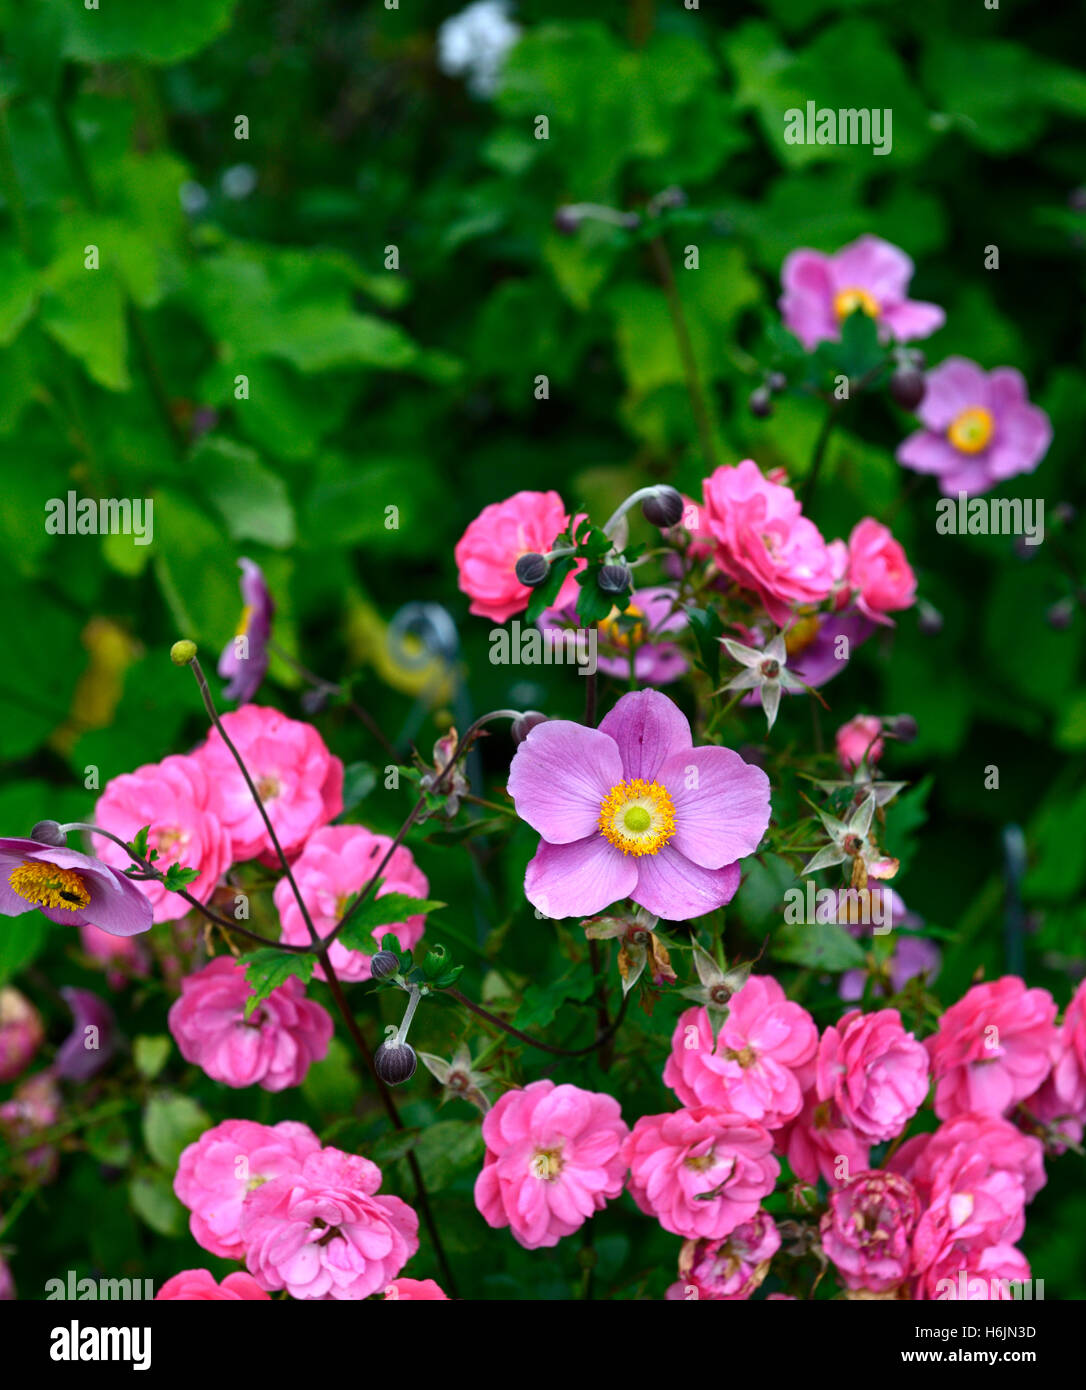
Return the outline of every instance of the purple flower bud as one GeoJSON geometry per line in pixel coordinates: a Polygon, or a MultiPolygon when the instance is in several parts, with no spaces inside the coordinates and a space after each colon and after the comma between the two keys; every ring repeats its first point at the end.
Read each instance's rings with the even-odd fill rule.
{"type": "Polygon", "coordinates": [[[58,822],[51,820],[44,820],[35,824],[30,834],[31,839],[53,847],[60,847],[65,846],[67,842],[66,835],[58,822]]]}
{"type": "Polygon", "coordinates": [[[371,958],[370,965],[371,977],[377,979],[396,973],[400,969],[398,956],[394,952],[387,950],[380,950],[371,958]]]}
{"type": "Polygon", "coordinates": [[[892,375],[890,381],[890,393],[895,402],[904,409],[914,411],[923,400],[926,390],[926,381],[923,373],[911,367],[900,367],[892,375]]]}
{"type": "Polygon", "coordinates": [[[654,496],[645,499],[642,505],[642,514],[652,524],[664,529],[678,524],[683,515],[684,505],[681,494],[674,488],[668,485],[659,485],[654,496]]]}
{"type": "Polygon", "coordinates": [[[1067,597],[1052,605],[1047,611],[1046,620],[1051,627],[1056,630],[1065,630],[1069,628],[1073,620],[1075,605],[1073,598],[1067,597]]]}
{"type": "Polygon", "coordinates": [[[549,564],[544,555],[534,552],[529,552],[520,556],[517,560],[514,567],[517,580],[521,583],[532,588],[538,587],[545,582],[549,573],[549,564]]]}
{"type": "Polygon", "coordinates": [[[605,593],[614,594],[623,593],[632,586],[632,573],[626,564],[608,564],[601,567],[597,580],[600,590],[605,593]]]}
{"type": "Polygon", "coordinates": [[[564,235],[573,235],[579,227],[582,219],[580,214],[575,208],[568,206],[561,206],[555,212],[553,219],[553,225],[556,231],[564,235]]]}
{"type": "Polygon", "coordinates": [[[379,1078],[387,1085],[398,1085],[410,1079],[417,1067],[417,1056],[410,1044],[394,1042],[382,1043],[374,1055],[374,1067],[379,1078]]]}
{"type": "Polygon", "coordinates": [[[514,744],[519,746],[527,737],[531,730],[542,723],[547,722],[547,716],[538,711],[528,709],[512,722],[511,733],[514,744]]]}
{"type": "Polygon", "coordinates": [[[888,719],[885,723],[885,731],[891,737],[903,743],[911,743],[916,739],[918,732],[917,722],[912,716],[907,714],[888,719]]]}
{"type": "Polygon", "coordinates": [[[753,415],[758,418],[769,418],[773,412],[773,408],[769,390],[763,386],[755,389],[749,397],[748,405],[753,415]]]}

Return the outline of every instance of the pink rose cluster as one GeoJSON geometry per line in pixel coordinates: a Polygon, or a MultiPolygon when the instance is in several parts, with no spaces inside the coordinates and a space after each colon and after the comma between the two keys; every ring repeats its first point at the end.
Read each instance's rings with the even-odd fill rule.
{"type": "MultiPolygon", "coordinates": [[[[182,1152],[174,1184],[175,1193],[190,1212],[190,1227],[195,1241],[215,1256],[244,1261],[251,1281],[234,1285],[228,1293],[211,1293],[201,1271],[189,1271],[165,1285],[159,1297],[188,1298],[261,1297],[251,1286],[268,1293],[284,1290],[294,1299],[359,1300],[389,1289],[418,1247],[416,1213],[398,1197],[379,1194],[381,1170],[368,1159],[324,1146],[304,1124],[286,1121],[272,1127],[245,1120],[228,1120],[209,1130],[182,1152]]],[[[437,1295],[410,1290],[416,1281],[403,1281],[409,1286],[400,1297],[431,1298],[437,1295]]]]}
{"type": "MultiPolygon", "coordinates": [[[[173,755],[110,780],[95,806],[96,824],[127,842],[148,825],[148,848],[157,851],[156,867],[163,869],[178,863],[200,872],[187,891],[206,904],[231,863],[259,857],[269,864],[278,864],[273,845],[240,770],[218,732],[214,730],[206,742],[189,755],[173,755]]],[[[248,766],[285,854],[296,855],[314,831],[342,812],[343,767],[311,725],[290,719],[271,708],[247,705],[222,717],[223,726],[248,766]]],[[[185,899],[154,881],[137,884],[152,904],[155,922],[178,920],[191,909],[185,899]]],[[[102,837],[94,845],[101,859],[116,869],[127,869],[132,862],[120,846],[102,837]]]]}

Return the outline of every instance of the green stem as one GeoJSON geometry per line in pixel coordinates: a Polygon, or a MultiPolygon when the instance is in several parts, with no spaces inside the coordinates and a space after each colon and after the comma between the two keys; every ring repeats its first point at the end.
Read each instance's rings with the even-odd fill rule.
{"type": "Polygon", "coordinates": [[[649,243],[667,301],[681,359],[687,388],[706,466],[710,473],[717,467],[710,417],[682,304],[667,248],[662,236],[656,235],[649,243]]]}

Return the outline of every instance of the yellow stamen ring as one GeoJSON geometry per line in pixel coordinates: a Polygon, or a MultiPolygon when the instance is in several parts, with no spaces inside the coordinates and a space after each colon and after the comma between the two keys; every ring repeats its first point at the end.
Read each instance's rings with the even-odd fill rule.
{"type": "Polygon", "coordinates": [[[834,311],[839,321],[851,316],[858,308],[870,318],[876,318],[879,313],[879,302],[865,289],[854,287],[841,290],[834,296],[834,311]]]}
{"type": "Polygon", "coordinates": [[[50,863],[38,861],[27,861],[15,868],[9,876],[9,883],[14,892],[33,905],[46,908],[76,911],[86,907],[90,901],[90,894],[81,876],[73,870],[62,868],[50,863]]]}
{"type": "Polygon", "coordinates": [[[656,853],[667,844],[675,832],[674,806],[667,789],[655,782],[650,784],[641,779],[622,782],[614,786],[601,804],[598,825],[607,840],[624,853],[638,856],[656,853]]]}
{"type": "Polygon", "coordinates": [[[961,412],[948,427],[948,439],[953,446],[960,451],[969,454],[977,454],[987,447],[994,429],[994,421],[990,412],[982,407],[971,407],[961,412]]]}

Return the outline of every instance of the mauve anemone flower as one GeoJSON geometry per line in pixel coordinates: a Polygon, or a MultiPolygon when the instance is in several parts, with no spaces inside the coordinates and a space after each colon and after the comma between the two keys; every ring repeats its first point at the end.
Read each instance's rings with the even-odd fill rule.
{"type": "Polygon", "coordinates": [[[924,428],[910,435],[897,449],[897,462],[915,471],[935,475],[944,496],[984,493],[1014,475],[1034,471],[1052,443],[1052,429],[1048,415],[1029,401],[1027,384],[1019,371],[1004,366],[987,373],[971,360],[951,356],[926,375],[926,393],[916,412],[924,428]]]}
{"type": "Polygon", "coordinates": [[[114,1015],[108,1005],[91,991],[74,988],[63,988],[61,993],[73,1014],[73,1029],[56,1054],[55,1071],[62,1078],[71,1081],[85,1081],[91,1079],[107,1065],[114,1053],[116,1045],[114,1015]]]}
{"type": "MultiPolygon", "coordinates": [[[[689,668],[689,661],[677,642],[665,639],[686,628],[688,620],[684,611],[676,606],[676,590],[666,586],[653,586],[631,592],[628,606],[622,616],[614,612],[598,624],[598,670],[626,682],[631,670],[630,651],[632,645],[634,678],[642,685],[661,686],[679,679],[689,668]]],[[[546,609],[537,622],[541,629],[579,628],[575,604],[561,609],[546,609]]],[[[587,655],[587,644],[582,629],[578,647],[587,655]]]]}
{"type": "Polygon", "coordinates": [[[152,924],[152,905],[136,884],[98,859],[63,846],[48,845],[30,839],[0,838],[0,915],[17,916],[36,906],[52,922],[74,926],[93,925],[115,936],[128,937],[148,930],[152,924]]]}
{"type": "Polygon", "coordinates": [[[730,901],[741,882],[738,860],[756,851],[771,814],[767,775],[728,748],[693,746],[689,724],[677,706],[659,691],[645,691],[624,695],[596,730],[568,720],[551,720],[534,728],[514,754],[507,785],[519,815],[543,837],[525,877],[525,894],[537,909],[554,918],[593,916],[620,899],[629,898],[660,918],[689,921],[730,901]]]}
{"type": "Polygon", "coordinates": [[[228,642],[221,655],[217,669],[220,676],[229,682],[224,692],[226,699],[242,704],[250,702],[264,679],[269,663],[268,644],[275,604],[259,566],[244,556],[237,561],[242,572],[240,586],[244,606],[235,636],[228,642]]]}
{"type": "Polygon", "coordinates": [[[883,337],[905,342],[929,336],[943,325],[946,315],[939,305],[907,299],[907,292],[914,268],[911,258],[899,248],[874,235],[864,235],[830,256],[804,247],[789,254],[782,268],[783,295],[778,303],[785,323],[809,351],[819,343],[840,338],[842,321],[858,309],[877,322],[883,337]]]}

